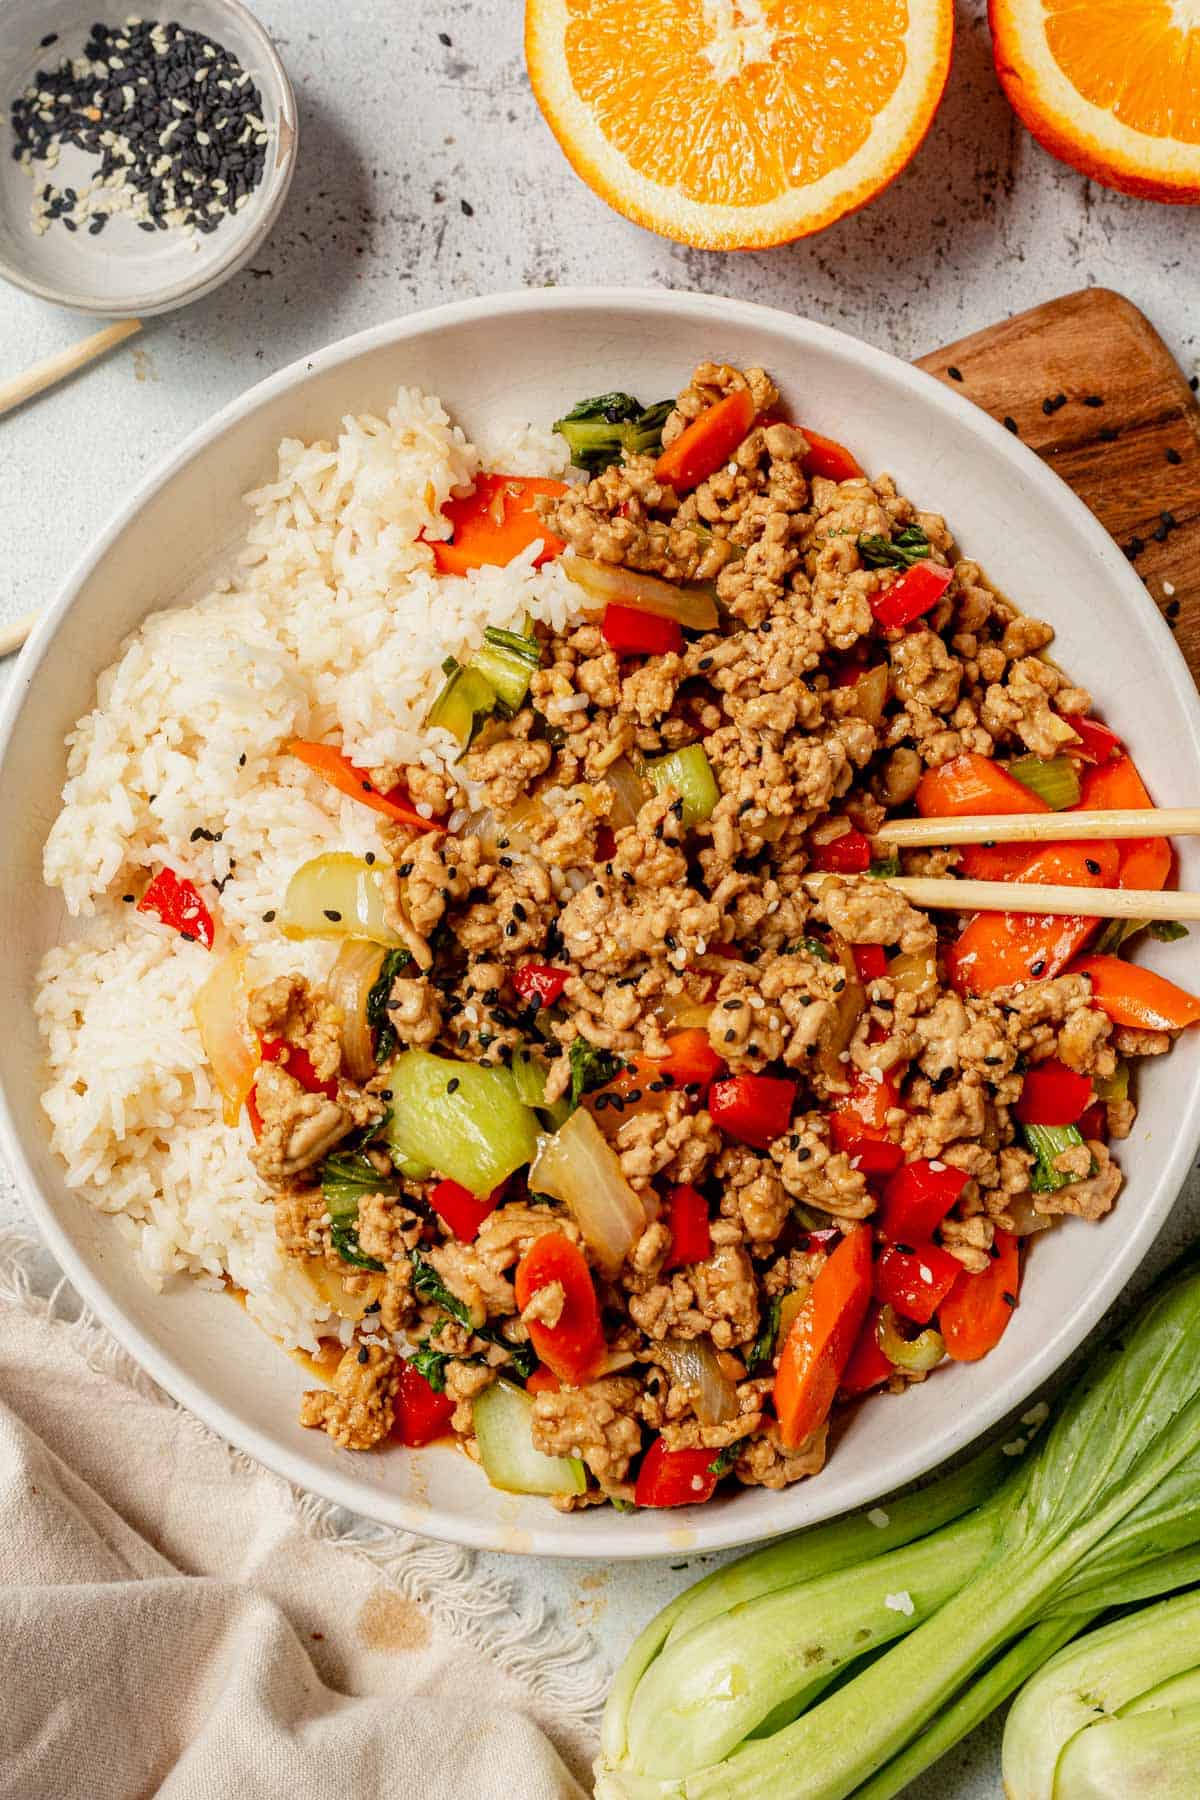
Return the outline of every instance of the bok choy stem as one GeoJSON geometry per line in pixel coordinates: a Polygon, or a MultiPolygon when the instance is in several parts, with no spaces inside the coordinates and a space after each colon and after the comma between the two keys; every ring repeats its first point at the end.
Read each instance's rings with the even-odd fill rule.
{"type": "MultiPolygon", "coordinates": [[[[710,1604],[719,1580],[736,1591],[737,1567],[701,1587],[702,1626],[679,1604],[641,1639],[639,1677],[620,1688],[620,1719],[610,1722],[597,1800],[884,1800],[966,1731],[1056,1644],[1075,1632],[1099,1609],[1193,1580],[1200,1569],[1200,1361],[1193,1348],[1200,1331],[1200,1269],[1194,1259],[1146,1308],[1123,1342],[1098,1355],[1041,1446],[1016,1463],[997,1495],[954,1524],[831,1579],[796,1580],[763,1599],[710,1604]],[[945,1587],[956,1589],[940,1604],[919,1589],[890,1594],[917,1623],[896,1622],[906,1636],[877,1652],[878,1565],[922,1571],[946,1545],[945,1587]],[[843,1657],[836,1679],[815,1705],[817,1682],[804,1694],[806,1657],[821,1678],[830,1655],[859,1629],[863,1658],[843,1657]],[[753,1731],[780,1724],[770,1735],[747,1738],[745,1720],[753,1731]],[[657,1706],[658,1740],[652,1744],[649,1721],[657,1706]],[[804,1711],[786,1724],[798,1692],[804,1711]],[[701,1768],[696,1760],[730,1744],[701,1768]]],[[[823,1532],[796,1541],[815,1543],[820,1563],[823,1532]]],[[[802,1549],[789,1570],[805,1571],[802,1549]]]]}

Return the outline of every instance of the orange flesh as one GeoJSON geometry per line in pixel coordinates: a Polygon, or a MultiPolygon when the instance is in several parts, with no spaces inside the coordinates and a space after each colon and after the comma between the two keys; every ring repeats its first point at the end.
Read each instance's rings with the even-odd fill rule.
{"type": "Polygon", "coordinates": [[[907,0],[764,0],[763,13],[771,48],[766,60],[753,60],[753,37],[747,32],[732,53],[741,66],[723,80],[706,50],[717,54],[711,11],[699,0],[570,0],[565,55],[573,86],[603,134],[638,173],[699,203],[727,206],[762,205],[839,168],[861,147],[904,74],[907,0]]]}
{"type": "Polygon", "coordinates": [[[1171,137],[1188,144],[1200,144],[1200,28],[1186,31],[1175,22],[1180,12],[1167,0],[1045,0],[1047,40],[1053,57],[1068,80],[1087,101],[1107,111],[1127,127],[1155,138],[1171,137]]]}

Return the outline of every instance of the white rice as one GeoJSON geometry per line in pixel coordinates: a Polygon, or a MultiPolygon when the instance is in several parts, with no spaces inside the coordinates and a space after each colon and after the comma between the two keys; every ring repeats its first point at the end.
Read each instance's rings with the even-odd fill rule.
{"type": "Polygon", "coordinates": [[[488,625],[511,626],[526,613],[558,630],[570,619],[577,594],[554,564],[535,571],[532,550],[508,566],[441,578],[422,538],[448,535],[440,506],[485,466],[520,474],[561,474],[567,448],[553,433],[520,427],[476,450],[432,397],[402,389],[388,415],[347,417],[337,444],[283,441],[276,479],[246,497],[252,519],[236,576],[193,605],[152,614],[98,681],[96,706],[71,733],[63,807],[47,839],[43,870],[74,916],[92,915],[79,938],[45,957],[36,1004],[50,1070],[43,1104],[70,1184],[96,1206],[126,1219],[142,1270],[159,1284],[180,1271],[215,1281],[227,1275],[248,1292],[248,1309],[285,1342],[312,1347],[330,1315],[275,1246],[272,1206],[247,1157],[247,1127],[225,1127],[192,1014],[194,994],[213,966],[210,954],[134,913],[120,898],[163,864],[201,884],[221,881],[223,891],[201,890],[235,940],[250,944],[265,975],[295,967],[319,977],[335,954],[328,944],[289,945],[267,923],[297,865],[330,849],[384,853],[378,815],[332,789],[285,752],[291,738],[335,738],[358,765],[440,764],[458,747],[422,724],[447,655],[469,655],[488,625]]]}

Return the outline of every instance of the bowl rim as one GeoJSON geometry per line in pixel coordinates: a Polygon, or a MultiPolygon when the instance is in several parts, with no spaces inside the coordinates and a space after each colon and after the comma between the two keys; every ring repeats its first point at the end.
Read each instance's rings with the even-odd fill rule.
{"type": "Polygon", "coordinates": [[[154,317],[208,296],[239,270],[274,228],[289,192],[296,165],[299,140],[298,110],[292,81],[270,34],[243,0],[207,0],[228,15],[231,21],[254,42],[275,85],[279,119],[274,155],[264,174],[265,205],[253,228],[240,235],[233,232],[226,252],[197,279],[181,278],[142,292],[105,298],[45,281],[0,251],[0,277],[12,285],[51,304],[92,317],[154,317]]]}
{"type": "MultiPolygon", "coordinates": [[[[833,327],[755,303],[678,290],[589,286],[509,291],[443,303],[361,331],[296,359],[221,408],[155,465],[80,556],[31,633],[0,709],[0,764],[7,753],[40,661],[96,567],[147,502],[234,424],[275,399],[364,354],[480,318],[537,316],[547,310],[682,314],[705,325],[763,325],[792,334],[797,348],[819,345],[887,378],[968,428],[1038,488],[1040,497],[1108,568],[1158,652],[1162,674],[1190,722],[1194,750],[1200,755],[1200,695],[1165,621],[1112,538],[1076,494],[1035,453],[978,407],[921,369],[833,327]]],[[[785,1520],[772,1530],[740,1525],[735,1504],[708,1518],[686,1508],[654,1543],[616,1530],[572,1542],[569,1519],[547,1510],[546,1522],[522,1529],[519,1547],[486,1520],[443,1516],[389,1494],[387,1517],[371,1509],[371,1496],[339,1467],[317,1469],[278,1440],[234,1417],[173,1356],[144,1337],[88,1266],[44,1199],[23,1147],[11,1103],[0,1078],[0,1146],[46,1245],[88,1306],[161,1387],[222,1437],[298,1487],[381,1523],[471,1548],[557,1557],[634,1561],[710,1552],[761,1543],[799,1527],[785,1520]]],[[[1020,1371],[998,1390],[980,1389],[980,1404],[963,1409],[894,1460],[884,1486],[868,1471],[851,1481],[837,1508],[806,1524],[862,1508],[928,1474],[1002,1423],[1053,1375],[1098,1323],[1136,1271],[1164,1225],[1200,1144],[1200,1105],[1182,1120],[1156,1181],[1101,1279],[1053,1322],[1020,1371]]]]}

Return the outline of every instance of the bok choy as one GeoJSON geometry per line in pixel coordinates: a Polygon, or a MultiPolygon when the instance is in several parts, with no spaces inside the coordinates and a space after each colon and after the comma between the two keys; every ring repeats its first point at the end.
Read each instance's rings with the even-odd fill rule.
{"type": "Polygon", "coordinates": [[[1003,1775],[1009,1800],[1194,1800],[1200,1785],[1200,1593],[1194,1590],[1120,1618],[1063,1649],[1022,1689],[1007,1718],[1003,1744],[1003,1775]]]}
{"type": "MultiPolygon", "coordinates": [[[[890,1800],[1101,1612],[1200,1580],[1200,1267],[1193,1258],[1152,1300],[1123,1341],[1098,1355],[1039,1448],[1025,1438],[912,1496],[769,1547],[713,1575],[673,1603],[641,1636],[619,1674],[605,1714],[597,1800],[890,1800]]],[[[1039,1408],[1025,1417],[1031,1429],[1045,1413],[1039,1408]]]]}

